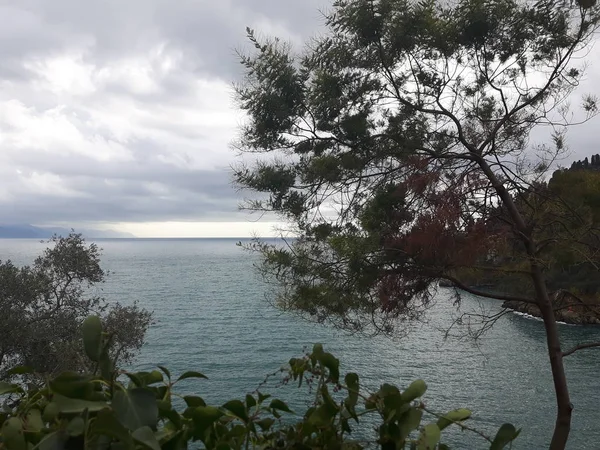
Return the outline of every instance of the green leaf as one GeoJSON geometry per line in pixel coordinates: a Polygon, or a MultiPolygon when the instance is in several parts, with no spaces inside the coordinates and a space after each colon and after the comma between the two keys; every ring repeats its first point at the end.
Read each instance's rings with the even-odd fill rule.
{"type": "Polygon", "coordinates": [[[275,420],[271,418],[267,418],[257,421],[256,423],[261,429],[264,432],[268,431],[275,422],[275,420]]]}
{"type": "Polygon", "coordinates": [[[128,449],[134,449],[134,444],[130,432],[122,425],[115,415],[114,411],[108,409],[104,409],[100,411],[92,422],[90,429],[90,434],[100,436],[107,436],[116,439],[124,445],[128,449]]]}
{"type": "Polygon", "coordinates": [[[157,383],[165,381],[161,372],[157,370],[154,370],[150,372],[138,372],[134,373],[126,372],[125,375],[138,387],[145,387],[157,383]]]}
{"type": "Polygon", "coordinates": [[[60,412],[60,409],[58,405],[54,402],[49,402],[44,409],[42,418],[45,422],[49,422],[50,423],[54,421],[60,412]]]}
{"type": "Polygon", "coordinates": [[[288,406],[286,403],[278,399],[273,399],[270,404],[269,408],[286,412],[290,413],[294,413],[293,412],[288,406]]]}
{"type": "Polygon", "coordinates": [[[142,378],[140,377],[138,373],[134,373],[126,372],[123,374],[128,377],[135,387],[143,387],[144,385],[142,378]]]}
{"type": "Polygon", "coordinates": [[[112,406],[119,421],[127,428],[132,431],[144,426],[155,427],[158,421],[158,407],[156,399],[154,395],[150,390],[142,388],[135,388],[124,391],[120,390],[116,391],[113,397],[112,406]]]}
{"type": "Polygon", "coordinates": [[[205,402],[201,397],[197,396],[183,396],[185,402],[186,402],[187,406],[191,407],[206,406],[205,402]]]}
{"type": "Polygon", "coordinates": [[[444,417],[440,418],[437,422],[438,427],[442,430],[454,423],[463,421],[471,417],[471,411],[467,409],[461,408],[448,412],[444,417]]]}
{"type": "Polygon", "coordinates": [[[245,422],[248,422],[248,417],[246,407],[242,401],[238,400],[231,400],[223,405],[223,408],[228,410],[238,418],[245,422]]]}
{"type": "Polygon", "coordinates": [[[271,395],[269,394],[262,394],[261,392],[257,392],[258,396],[258,400],[259,404],[261,404],[267,399],[271,397],[271,395]]]}
{"type": "Polygon", "coordinates": [[[247,394],[245,399],[247,408],[251,408],[257,405],[256,399],[251,395],[247,394]]]}
{"type": "Polygon", "coordinates": [[[42,419],[42,415],[40,409],[30,409],[27,414],[26,419],[26,428],[28,431],[37,432],[41,431],[44,427],[44,423],[42,419]]]}
{"type": "Polygon", "coordinates": [[[164,380],[163,376],[161,372],[157,370],[152,370],[147,376],[145,382],[146,380],[147,385],[163,382],[164,380]]]}
{"type": "Polygon", "coordinates": [[[356,406],[358,401],[359,385],[359,376],[355,373],[348,373],[345,377],[345,383],[348,388],[348,396],[346,400],[346,404],[352,406],[356,406]]]}
{"type": "Polygon", "coordinates": [[[316,358],[317,357],[324,353],[323,346],[323,345],[319,343],[315,343],[313,347],[313,354],[316,358]]]}
{"type": "Polygon", "coordinates": [[[490,450],[500,450],[504,448],[508,444],[514,440],[520,434],[520,430],[518,430],[511,424],[503,424],[498,431],[490,447],[490,450]]]}
{"type": "Polygon", "coordinates": [[[66,430],[70,436],[79,436],[83,434],[85,430],[85,422],[83,418],[78,416],[72,419],[68,424],[66,430]]]}
{"type": "Polygon", "coordinates": [[[417,448],[419,450],[434,450],[440,439],[441,435],[440,430],[436,424],[428,424],[422,429],[418,443],[417,448]]]}
{"type": "Polygon", "coordinates": [[[147,426],[145,426],[138,429],[133,432],[132,437],[137,441],[143,444],[152,450],[161,450],[160,445],[153,432],[151,428],[147,426]]]}
{"type": "Polygon", "coordinates": [[[60,430],[44,436],[42,440],[38,443],[37,448],[40,450],[64,450],[64,445],[69,437],[65,434],[63,430],[60,430]]]}
{"type": "Polygon", "coordinates": [[[102,352],[102,324],[100,318],[97,316],[90,316],[84,320],[82,327],[84,350],[89,359],[95,362],[99,361],[101,350],[102,352]]]}
{"type": "Polygon", "coordinates": [[[159,365],[158,368],[162,371],[163,371],[169,380],[171,379],[171,374],[169,370],[165,367],[159,365]]]}
{"type": "Polygon", "coordinates": [[[211,406],[204,407],[200,406],[193,409],[190,413],[192,419],[195,427],[195,435],[201,436],[205,429],[207,428],[219,419],[223,414],[219,409],[211,406]]]}
{"type": "Polygon", "coordinates": [[[412,382],[406,390],[402,394],[402,400],[407,403],[412,401],[417,398],[422,397],[425,393],[427,389],[427,385],[423,380],[419,379],[412,382]]]}
{"type": "Polygon", "coordinates": [[[12,393],[23,392],[22,387],[21,389],[18,385],[0,381],[0,395],[3,395],[12,393]]]}
{"type": "Polygon", "coordinates": [[[57,406],[60,413],[67,414],[80,413],[87,409],[91,412],[99,411],[108,406],[106,402],[83,400],[66,397],[59,394],[54,394],[52,403],[53,403],[57,406]]]}
{"type": "Polygon", "coordinates": [[[339,360],[330,353],[323,353],[320,358],[320,362],[329,370],[330,378],[334,383],[339,383],[339,360]]]}
{"type": "Polygon", "coordinates": [[[16,366],[7,371],[7,375],[19,375],[30,374],[34,373],[34,369],[28,366],[16,366]]]}
{"type": "Polygon", "coordinates": [[[5,446],[11,450],[27,450],[27,444],[23,432],[23,423],[18,417],[12,417],[5,421],[0,430],[5,446]]]}
{"type": "Polygon", "coordinates": [[[94,385],[91,381],[95,379],[87,375],[83,375],[73,372],[63,372],[49,382],[49,386],[52,392],[67,397],[79,399],[85,399],[86,397],[94,392],[94,385]]]}
{"type": "Polygon", "coordinates": [[[317,408],[312,412],[308,418],[308,423],[315,426],[319,427],[328,426],[331,422],[332,418],[336,415],[336,412],[331,410],[328,406],[322,405],[317,408]]]}
{"type": "Polygon", "coordinates": [[[410,435],[410,433],[419,428],[422,419],[423,411],[420,409],[414,408],[410,408],[407,412],[402,415],[399,425],[399,437],[402,442],[410,435]]]}
{"type": "Polygon", "coordinates": [[[179,381],[190,378],[198,378],[207,379],[209,378],[199,372],[193,371],[188,371],[184,373],[176,380],[179,381]]]}

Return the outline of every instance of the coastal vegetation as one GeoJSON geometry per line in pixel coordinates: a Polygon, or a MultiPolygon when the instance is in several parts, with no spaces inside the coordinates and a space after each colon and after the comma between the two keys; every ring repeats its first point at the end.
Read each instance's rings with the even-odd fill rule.
{"type": "Polygon", "coordinates": [[[143,344],[146,331],[152,320],[151,313],[135,304],[127,305],[107,302],[98,292],[97,288],[104,281],[106,274],[100,264],[100,250],[95,243],[87,244],[80,234],[72,233],[65,237],[55,237],[50,240],[50,246],[29,266],[18,267],[10,261],[0,261],[0,364],[0,381],[10,377],[10,369],[16,366],[28,366],[34,370],[25,377],[29,382],[37,383],[64,371],[89,371],[89,361],[85,356],[80,337],[80,328],[82,320],[91,314],[99,314],[112,336],[111,356],[124,364],[130,361],[143,344]]]}
{"type": "MultiPolygon", "coordinates": [[[[358,450],[363,448],[437,450],[450,449],[444,442],[447,427],[454,427],[475,435],[491,450],[507,448],[520,433],[510,424],[503,424],[494,436],[487,436],[467,424],[472,412],[462,408],[440,414],[429,410],[421,400],[427,389],[424,380],[416,380],[403,390],[391,384],[383,384],[377,392],[366,392],[357,373],[340,374],[340,361],[318,344],[308,354],[292,359],[281,372],[284,383],[295,383],[311,392],[314,402],[306,411],[294,413],[287,403],[260,390],[248,394],[242,399],[233,399],[218,406],[207,405],[202,397],[181,388],[182,382],[196,381],[200,387],[205,374],[190,370],[176,376],[163,366],[149,372],[129,372],[118,370],[111,355],[113,332],[105,332],[98,316],[90,316],[82,323],[83,346],[91,371],[60,373],[41,386],[27,387],[21,383],[0,382],[0,398],[4,398],[5,409],[0,413],[0,448],[9,450],[102,449],[130,449],[171,450],[203,447],[210,450],[296,449],[358,450]],[[357,435],[356,430],[370,418],[376,434],[357,435]]],[[[32,373],[30,368],[16,367],[9,372],[13,378],[32,373]]]]}
{"type": "MultiPolygon", "coordinates": [[[[599,255],[593,214],[578,192],[594,179],[590,174],[558,173],[548,182],[550,171],[567,153],[566,137],[568,128],[591,119],[599,112],[595,96],[585,95],[573,102],[599,20],[598,8],[591,2],[496,0],[460,0],[453,2],[390,0],[337,0],[325,15],[326,32],[313,39],[300,51],[278,39],[260,37],[250,28],[247,35],[255,51],[240,55],[246,78],[236,88],[240,108],[248,115],[235,146],[248,158],[234,170],[238,186],[255,193],[246,205],[249,210],[278,215],[295,238],[283,246],[257,240],[249,248],[262,254],[261,272],[274,287],[274,302],[283,309],[296,311],[311,319],[354,331],[402,332],[404,322],[420,319],[432,302],[439,281],[453,285],[458,302],[462,291],[515,305],[531,305],[543,320],[557,406],[555,426],[547,446],[553,450],[565,449],[569,437],[573,407],[564,368],[564,357],[583,348],[600,346],[598,342],[583,343],[571,349],[562,349],[556,321],[565,305],[555,298],[573,287],[565,298],[580,298],[576,289],[587,289],[577,274],[597,274],[599,255]],[[490,276],[502,281],[502,290],[478,287],[476,282],[490,276]],[[538,127],[550,131],[544,144],[531,143],[531,132],[538,127]],[[572,190],[570,178],[587,180],[572,190]],[[582,107],[571,112],[569,105],[578,104],[582,107]]],[[[497,316],[483,317],[482,328],[492,324],[497,316]]]]}

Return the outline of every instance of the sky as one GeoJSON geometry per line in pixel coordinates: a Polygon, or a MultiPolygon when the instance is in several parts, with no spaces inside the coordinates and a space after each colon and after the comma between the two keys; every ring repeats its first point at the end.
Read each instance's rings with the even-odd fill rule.
{"type": "MultiPolygon", "coordinates": [[[[140,237],[271,236],[277,223],[237,210],[243,197],[231,184],[230,168],[239,156],[229,147],[243,118],[233,102],[232,84],[243,74],[234,50],[246,48],[245,29],[247,25],[266,35],[277,35],[297,46],[323,29],[322,13],[331,3],[327,0],[0,0],[0,223],[109,229],[128,232],[140,237]]],[[[568,143],[573,150],[571,160],[597,153],[595,123],[586,124],[569,135],[568,143]]],[[[588,57],[591,65],[584,85],[600,93],[600,88],[590,81],[600,76],[599,53],[595,49],[588,57]]]]}

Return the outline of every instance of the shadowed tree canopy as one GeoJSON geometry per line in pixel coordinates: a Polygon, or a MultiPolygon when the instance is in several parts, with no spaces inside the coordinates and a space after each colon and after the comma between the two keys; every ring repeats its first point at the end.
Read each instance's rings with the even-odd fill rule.
{"type": "MultiPolygon", "coordinates": [[[[306,51],[298,55],[277,39],[261,42],[250,29],[249,36],[258,51],[254,55],[241,57],[248,77],[237,89],[239,104],[250,116],[237,145],[242,152],[259,153],[256,164],[237,168],[235,178],[240,186],[265,194],[248,205],[250,209],[275,212],[292,221],[300,238],[285,250],[257,243],[264,256],[264,273],[281,283],[279,304],[355,330],[374,323],[387,332],[398,317],[414,317],[429,300],[433,281],[446,278],[461,286],[456,268],[479,269],[481,253],[493,254],[515,238],[527,264],[523,231],[535,248],[535,237],[548,223],[535,218],[541,212],[528,201],[510,202],[521,216],[519,221],[511,214],[499,214],[499,205],[506,210],[503,198],[535,198],[567,220],[564,208],[547,206],[552,201],[537,188],[551,163],[565,151],[566,102],[582,75],[581,68],[571,64],[572,56],[585,48],[596,26],[596,13],[557,1],[522,2],[510,0],[469,0],[445,5],[431,1],[338,1],[327,16],[328,34],[309,43],[306,51]],[[539,124],[552,127],[552,145],[532,147],[529,132],[539,124]]],[[[585,96],[580,121],[596,113],[595,98],[585,96]]],[[[523,281],[532,286],[527,269],[523,281]]],[[[569,229],[581,224],[564,222],[569,229]]]]}
{"type": "Polygon", "coordinates": [[[112,336],[112,356],[121,363],[128,363],[143,344],[146,331],[151,322],[151,313],[134,304],[126,306],[115,303],[108,304],[102,297],[94,294],[93,287],[105,281],[105,273],[100,265],[100,251],[96,244],[86,244],[81,235],[73,233],[66,237],[56,237],[50,240],[51,246],[29,266],[17,267],[9,260],[0,263],[0,375],[0,379],[9,376],[6,371],[18,365],[30,366],[40,376],[52,375],[66,370],[76,371],[89,370],[80,340],[82,320],[91,314],[100,314],[103,318],[107,333],[112,336]]]}
{"type": "Polygon", "coordinates": [[[567,108],[583,74],[583,59],[599,20],[596,7],[559,0],[459,0],[455,2],[392,0],[337,0],[325,17],[328,30],[299,52],[277,39],[259,39],[251,29],[247,33],[257,51],[241,57],[247,79],[237,87],[237,100],[248,116],[235,147],[248,155],[247,164],[235,168],[235,179],[239,186],[259,194],[246,205],[251,210],[278,214],[289,222],[298,238],[283,247],[256,241],[252,247],[262,253],[262,273],[280,288],[276,290],[278,305],[351,330],[374,328],[390,333],[401,320],[418,318],[429,303],[437,280],[445,279],[464,290],[502,300],[514,300],[538,304],[545,322],[560,415],[551,448],[565,448],[571,410],[550,292],[546,285],[549,248],[580,236],[590,224],[549,191],[544,181],[547,171],[566,150],[565,133],[568,126],[587,120],[598,112],[595,97],[583,96],[580,109],[572,113],[567,108]],[[477,291],[457,277],[463,271],[505,270],[518,274],[524,285],[519,294],[494,294],[477,291]],[[550,144],[532,145],[529,133],[539,125],[551,131],[550,144]],[[517,255],[508,267],[487,263],[509,246],[517,255]]]}

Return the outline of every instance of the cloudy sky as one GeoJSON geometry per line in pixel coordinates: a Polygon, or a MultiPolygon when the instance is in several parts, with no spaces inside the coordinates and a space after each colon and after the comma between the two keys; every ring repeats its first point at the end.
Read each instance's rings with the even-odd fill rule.
{"type": "MultiPolygon", "coordinates": [[[[244,47],[246,26],[299,43],[317,32],[324,23],[318,9],[328,8],[329,0],[0,0],[0,223],[27,223],[43,225],[108,228],[131,232],[139,236],[244,236],[256,231],[266,236],[273,225],[237,211],[240,196],[230,185],[229,165],[237,158],[229,146],[241,119],[232,102],[231,83],[242,75],[234,50],[244,47]]],[[[574,159],[596,151],[595,123],[579,128],[569,139],[574,159]]],[[[593,64],[587,78],[597,79],[600,68],[593,64]]]]}

